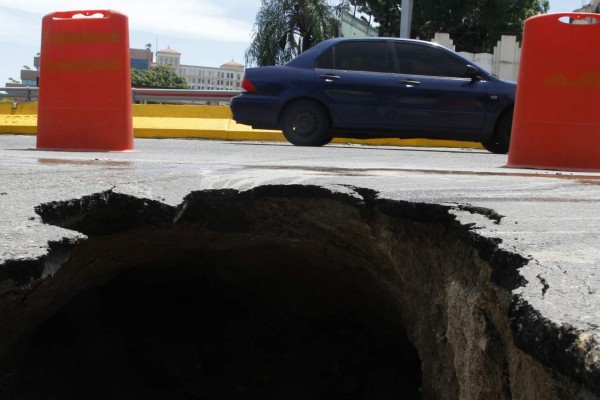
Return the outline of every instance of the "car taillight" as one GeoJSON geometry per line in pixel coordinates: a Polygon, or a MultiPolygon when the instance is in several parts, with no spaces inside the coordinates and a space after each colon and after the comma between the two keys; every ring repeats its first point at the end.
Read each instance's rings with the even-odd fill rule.
{"type": "Polygon", "coordinates": [[[247,79],[249,78],[244,77],[242,83],[242,89],[243,89],[248,92],[255,92],[257,91],[255,87],[250,80],[247,79]]]}

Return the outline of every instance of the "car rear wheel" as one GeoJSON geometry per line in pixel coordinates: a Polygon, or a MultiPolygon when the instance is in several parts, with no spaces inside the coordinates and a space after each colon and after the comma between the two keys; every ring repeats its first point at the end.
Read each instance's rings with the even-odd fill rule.
{"type": "Polygon", "coordinates": [[[282,121],[281,127],[285,137],[292,144],[300,146],[321,146],[330,142],[332,138],[329,132],[330,128],[329,116],[324,108],[320,105],[311,101],[298,101],[291,104],[284,110],[281,121],[282,121]]]}
{"type": "Polygon", "coordinates": [[[496,124],[496,128],[492,137],[486,141],[482,141],[482,144],[485,149],[496,154],[504,154],[508,153],[509,149],[512,126],[513,114],[512,110],[501,115],[496,124]]]}

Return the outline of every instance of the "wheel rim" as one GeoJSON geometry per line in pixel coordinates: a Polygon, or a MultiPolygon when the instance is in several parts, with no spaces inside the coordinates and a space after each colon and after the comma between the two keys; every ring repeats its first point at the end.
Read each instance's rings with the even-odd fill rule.
{"type": "Polygon", "coordinates": [[[307,137],[313,135],[316,130],[318,125],[317,120],[314,114],[310,112],[306,111],[300,111],[294,115],[292,122],[292,129],[296,134],[300,136],[307,137]]]}

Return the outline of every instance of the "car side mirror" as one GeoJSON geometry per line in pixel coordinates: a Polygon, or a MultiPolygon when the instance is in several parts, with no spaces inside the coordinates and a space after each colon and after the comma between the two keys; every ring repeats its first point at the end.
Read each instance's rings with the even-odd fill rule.
{"type": "Polygon", "coordinates": [[[482,80],[481,71],[480,73],[479,69],[472,65],[467,65],[466,68],[467,68],[466,75],[467,77],[471,78],[472,81],[477,81],[482,80]]]}

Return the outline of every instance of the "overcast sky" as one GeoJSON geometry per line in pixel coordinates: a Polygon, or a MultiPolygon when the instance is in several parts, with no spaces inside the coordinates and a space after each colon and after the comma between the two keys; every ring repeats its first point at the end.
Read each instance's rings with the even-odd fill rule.
{"type": "MultiPolygon", "coordinates": [[[[260,0],[112,0],[0,0],[0,86],[4,86],[9,77],[19,80],[22,66],[27,65],[33,68],[33,58],[40,50],[41,22],[43,16],[57,11],[78,10],[117,10],[129,17],[130,47],[143,48],[150,42],[154,51],[169,47],[182,53],[181,64],[215,67],[232,60],[244,64],[244,53],[250,43],[255,18],[261,4],[260,0]]],[[[550,0],[551,12],[568,12],[588,2],[583,0],[550,0]]]]}

